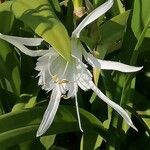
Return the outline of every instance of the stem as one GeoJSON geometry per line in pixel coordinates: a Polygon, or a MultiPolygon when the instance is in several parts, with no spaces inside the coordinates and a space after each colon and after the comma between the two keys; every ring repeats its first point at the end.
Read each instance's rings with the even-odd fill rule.
{"type": "Polygon", "coordinates": [[[78,19],[82,17],[85,13],[85,7],[83,5],[83,0],[75,0],[73,1],[74,9],[74,14],[77,18],[78,19]]]}
{"type": "Polygon", "coordinates": [[[79,9],[77,8],[83,7],[83,0],[73,0],[74,9],[79,9]]]}

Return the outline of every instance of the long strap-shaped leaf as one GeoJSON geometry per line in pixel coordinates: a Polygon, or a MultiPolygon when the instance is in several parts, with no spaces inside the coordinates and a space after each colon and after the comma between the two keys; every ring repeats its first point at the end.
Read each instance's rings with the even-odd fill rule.
{"type": "MultiPolygon", "coordinates": [[[[35,139],[36,137],[36,132],[39,126],[39,124],[41,120],[42,115],[45,110],[45,108],[36,108],[28,109],[26,110],[13,112],[0,116],[0,149],[4,148],[5,149],[10,146],[23,142],[35,139]]],[[[57,134],[75,131],[79,131],[78,123],[76,115],[76,109],[71,106],[60,106],[58,112],[55,117],[55,119],[49,131],[47,132],[50,134],[57,134]]],[[[102,137],[106,139],[108,135],[107,130],[103,128],[102,124],[95,116],[88,112],[82,109],[80,109],[80,113],[82,122],[83,122],[82,126],[84,130],[84,132],[90,132],[88,131],[99,133],[102,137]]]]}

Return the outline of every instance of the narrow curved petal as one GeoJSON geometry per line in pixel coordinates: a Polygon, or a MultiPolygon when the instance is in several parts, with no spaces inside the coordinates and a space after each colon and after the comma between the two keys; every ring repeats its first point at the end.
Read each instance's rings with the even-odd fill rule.
{"type": "Polygon", "coordinates": [[[102,60],[98,60],[99,64],[100,62],[101,69],[106,70],[114,70],[127,73],[130,72],[136,72],[142,69],[144,67],[137,67],[124,64],[119,62],[109,61],[102,60]]]}
{"type": "Polygon", "coordinates": [[[17,41],[23,44],[23,45],[30,46],[36,46],[40,45],[43,40],[42,38],[26,38],[14,36],[11,36],[0,34],[0,37],[3,37],[5,40],[5,38],[9,38],[17,41]]]}
{"type": "Polygon", "coordinates": [[[101,70],[101,66],[99,62],[98,63],[98,59],[95,58],[92,54],[88,53],[84,50],[83,53],[83,55],[86,61],[94,68],[100,68],[101,70]]]}
{"type": "Polygon", "coordinates": [[[82,29],[95,20],[101,16],[105,13],[111,8],[113,4],[113,0],[109,0],[94,10],[87,16],[83,19],[83,20],[77,27],[73,32],[72,35],[72,37],[76,37],[79,38],[80,33],[82,29]]]}
{"type": "Polygon", "coordinates": [[[97,68],[104,70],[114,70],[126,73],[132,72],[136,72],[142,69],[144,67],[137,67],[124,64],[119,62],[111,61],[97,59],[92,55],[84,51],[83,54],[84,52],[84,56],[86,60],[92,67],[97,68]]]}
{"type": "Polygon", "coordinates": [[[78,85],[82,90],[86,91],[90,88],[88,88],[83,84],[81,83],[83,82],[78,81],[78,85]]]}
{"type": "Polygon", "coordinates": [[[53,90],[52,93],[50,101],[48,106],[45,112],[41,123],[37,132],[36,136],[38,137],[45,133],[48,129],[52,123],[54,119],[56,113],[60,102],[61,96],[61,94],[58,88],[57,88],[53,90]]]}
{"type": "Polygon", "coordinates": [[[89,88],[90,90],[90,87],[88,83],[84,81],[86,80],[82,79],[82,77],[81,77],[78,82],[77,82],[79,86],[82,90],[87,91],[89,88]]]}
{"type": "MultiPolygon", "coordinates": [[[[8,36],[0,34],[0,38],[10,43],[16,47],[22,52],[27,55],[34,57],[41,56],[48,53],[50,51],[46,50],[31,50],[25,47],[21,42],[16,40],[16,38],[12,38],[12,36],[8,36]]],[[[37,44],[36,41],[35,44],[37,44]]]]}
{"type": "Polygon", "coordinates": [[[112,101],[101,92],[91,80],[89,83],[89,84],[91,88],[98,96],[99,97],[105,102],[119,113],[131,127],[137,131],[138,131],[135,126],[134,126],[132,121],[125,110],[117,104],[112,101]]]}

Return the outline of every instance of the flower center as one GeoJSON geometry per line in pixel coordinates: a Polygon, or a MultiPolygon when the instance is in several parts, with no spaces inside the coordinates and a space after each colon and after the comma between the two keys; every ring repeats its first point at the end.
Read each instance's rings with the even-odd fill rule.
{"type": "Polygon", "coordinates": [[[57,74],[53,76],[52,75],[52,79],[53,79],[55,83],[61,84],[65,83],[69,83],[69,81],[65,79],[61,79],[63,80],[59,79],[59,78],[57,74]]]}

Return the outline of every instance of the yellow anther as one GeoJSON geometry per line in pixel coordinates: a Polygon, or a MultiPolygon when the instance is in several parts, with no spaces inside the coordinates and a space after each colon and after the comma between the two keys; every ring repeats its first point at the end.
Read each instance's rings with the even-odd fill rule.
{"type": "Polygon", "coordinates": [[[59,80],[57,73],[56,75],[52,76],[52,78],[56,84],[59,80]]]}
{"type": "Polygon", "coordinates": [[[69,98],[65,95],[60,96],[64,99],[68,99],[69,98]]]}
{"type": "Polygon", "coordinates": [[[70,81],[63,79],[65,80],[59,80],[58,83],[60,84],[64,83],[68,83],[70,81]]]}
{"type": "Polygon", "coordinates": [[[57,74],[55,75],[51,78],[55,81],[54,82],[59,84],[68,83],[69,81],[65,79],[61,80],[59,79],[57,74]]]}

